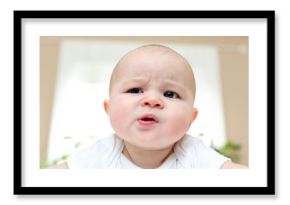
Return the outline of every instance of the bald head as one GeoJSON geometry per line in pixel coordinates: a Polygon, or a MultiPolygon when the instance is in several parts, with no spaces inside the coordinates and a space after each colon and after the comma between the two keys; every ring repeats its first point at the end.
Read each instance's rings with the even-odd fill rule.
{"type": "Polygon", "coordinates": [[[149,67],[162,68],[162,72],[169,72],[174,70],[175,76],[179,76],[183,80],[186,87],[190,89],[192,93],[194,99],[195,93],[195,80],[193,72],[191,67],[187,60],[181,55],[175,51],[170,48],[160,45],[151,44],[153,45],[146,45],[135,49],[129,52],[122,57],[116,65],[111,75],[109,91],[111,95],[113,89],[115,84],[122,76],[126,72],[133,72],[136,76],[136,71],[138,74],[138,70],[142,69],[140,65],[142,61],[143,63],[142,65],[146,64],[146,68],[149,67]]]}

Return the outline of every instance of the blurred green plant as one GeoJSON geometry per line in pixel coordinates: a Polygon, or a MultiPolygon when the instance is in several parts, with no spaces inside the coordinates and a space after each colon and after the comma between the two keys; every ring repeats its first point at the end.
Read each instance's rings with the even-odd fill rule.
{"type": "MultiPolygon", "coordinates": [[[[64,154],[60,157],[55,159],[51,162],[49,162],[45,160],[40,160],[40,168],[43,169],[44,169],[50,166],[56,165],[67,160],[68,159],[70,155],[68,154],[64,154]]],[[[73,145],[75,149],[76,149],[80,148],[83,143],[79,141],[78,141],[73,144],[75,145],[73,145]]],[[[88,137],[84,139],[87,139],[93,141],[97,138],[96,137],[95,135],[89,135],[91,136],[86,136],[88,137]]],[[[66,140],[73,140],[74,138],[70,136],[64,136],[63,139],[66,140]]]]}
{"type": "Polygon", "coordinates": [[[229,158],[234,162],[239,163],[240,161],[239,150],[240,152],[241,146],[238,144],[236,144],[230,141],[227,141],[223,146],[219,148],[212,146],[213,150],[214,149],[221,154],[229,158]]]}
{"type": "Polygon", "coordinates": [[[56,165],[62,162],[67,160],[69,156],[68,154],[65,154],[60,157],[54,160],[52,161],[54,162],[48,163],[47,161],[41,160],[40,163],[40,168],[43,169],[44,169],[50,166],[56,165]]]}

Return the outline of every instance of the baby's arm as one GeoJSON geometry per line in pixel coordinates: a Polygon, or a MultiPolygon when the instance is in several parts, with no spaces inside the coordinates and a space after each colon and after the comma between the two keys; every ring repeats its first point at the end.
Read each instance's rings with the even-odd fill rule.
{"type": "Polygon", "coordinates": [[[246,167],[246,166],[231,162],[232,161],[227,161],[224,163],[223,164],[220,168],[221,169],[248,169],[248,167],[246,167]]]}
{"type": "Polygon", "coordinates": [[[68,165],[67,162],[62,163],[57,165],[54,165],[47,168],[49,169],[68,169],[68,165]]]}

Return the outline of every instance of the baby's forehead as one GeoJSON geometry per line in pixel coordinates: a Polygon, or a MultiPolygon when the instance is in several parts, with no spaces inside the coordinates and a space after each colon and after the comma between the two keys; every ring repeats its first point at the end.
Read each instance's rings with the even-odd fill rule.
{"type": "Polygon", "coordinates": [[[186,75],[186,79],[190,81],[190,85],[194,87],[193,89],[195,90],[195,82],[191,66],[189,64],[185,58],[178,53],[171,49],[163,46],[153,46],[145,46],[141,47],[129,52],[123,57],[120,60],[117,64],[111,76],[110,89],[111,91],[111,88],[115,82],[120,80],[125,75],[127,76],[132,74],[132,77],[140,74],[140,75],[144,74],[142,70],[137,66],[144,63],[147,64],[151,63],[155,65],[155,63],[160,63],[161,67],[167,68],[160,71],[160,77],[164,76],[162,72],[170,75],[170,66],[173,70],[172,78],[177,76],[182,77],[180,76],[186,75]],[[173,64],[177,65],[178,69],[174,68],[173,64]]]}
{"type": "Polygon", "coordinates": [[[130,57],[134,56],[135,57],[140,55],[144,55],[153,57],[157,55],[170,56],[174,56],[177,58],[183,58],[182,56],[173,50],[167,47],[158,45],[150,45],[146,46],[140,47],[129,52],[120,60],[125,59],[127,58],[125,57],[130,57]]]}
{"type": "Polygon", "coordinates": [[[126,68],[131,68],[130,66],[134,66],[134,64],[137,70],[138,68],[136,65],[144,64],[148,64],[152,63],[160,65],[166,67],[166,65],[178,64],[178,66],[181,70],[183,66],[184,67],[191,69],[190,65],[189,64],[185,58],[178,53],[171,49],[163,46],[144,46],[131,51],[121,58],[115,68],[115,73],[120,70],[123,71],[132,71],[132,69],[130,70],[126,68]]]}

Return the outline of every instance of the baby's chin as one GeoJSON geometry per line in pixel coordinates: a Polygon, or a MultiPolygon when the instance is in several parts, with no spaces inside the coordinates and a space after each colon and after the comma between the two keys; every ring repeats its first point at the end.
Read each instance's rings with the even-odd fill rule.
{"type": "Polygon", "coordinates": [[[165,143],[161,143],[151,142],[153,143],[147,142],[130,142],[125,140],[125,144],[126,142],[141,150],[148,151],[159,151],[169,149],[174,147],[175,143],[176,142],[169,143],[163,144],[165,143]]]}
{"type": "Polygon", "coordinates": [[[147,150],[150,151],[167,149],[172,147],[183,137],[175,136],[159,136],[159,137],[153,134],[141,135],[138,134],[140,133],[134,133],[134,136],[136,137],[130,136],[124,137],[124,135],[117,135],[127,144],[143,150],[147,150]]]}

